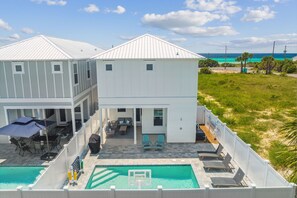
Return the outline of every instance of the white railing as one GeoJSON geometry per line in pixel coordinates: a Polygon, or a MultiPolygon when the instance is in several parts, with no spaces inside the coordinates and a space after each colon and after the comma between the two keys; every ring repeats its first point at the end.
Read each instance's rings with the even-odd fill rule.
{"type": "Polygon", "coordinates": [[[270,166],[269,161],[262,159],[256,152],[251,149],[249,145],[244,142],[230,129],[223,123],[209,110],[203,106],[197,106],[197,120],[198,124],[205,124],[216,137],[223,146],[226,151],[231,155],[233,160],[239,165],[248,177],[258,187],[275,187],[290,186],[290,184],[276,171],[270,166]],[[198,117],[204,116],[204,119],[198,117]],[[201,120],[205,121],[202,123],[201,120]]]}
{"type": "Polygon", "coordinates": [[[92,133],[98,131],[99,124],[97,120],[98,120],[98,110],[87,122],[83,124],[82,128],[77,132],[74,135],[70,141],[64,147],[57,157],[52,161],[47,169],[39,176],[34,184],[29,187],[35,189],[57,189],[62,188],[67,178],[67,174],[69,167],[74,161],[77,156],[81,156],[84,152],[87,147],[88,140],[92,133]]]}
{"type": "Polygon", "coordinates": [[[207,187],[198,189],[178,189],[172,190],[168,189],[164,189],[159,185],[157,189],[145,190],[116,190],[115,187],[112,187],[108,190],[69,190],[66,188],[59,190],[25,190],[21,189],[6,191],[5,192],[0,190],[0,198],[31,198],[35,197],[52,198],[95,198],[138,198],[178,198],[182,197],[191,198],[255,198],[294,198],[295,194],[295,188],[288,187],[268,188],[256,188],[255,186],[243,188],[211,188],[207,187]]]}

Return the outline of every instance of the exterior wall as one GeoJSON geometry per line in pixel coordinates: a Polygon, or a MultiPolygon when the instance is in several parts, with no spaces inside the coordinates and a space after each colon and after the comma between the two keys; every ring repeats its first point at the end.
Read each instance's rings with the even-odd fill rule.
{"type": "Polygon", "coordinates": [[[100,108],[141,108],[145,110],[142,113],[142,125],[144,133],[159,133],[159,131],[167,134],[167,142],[195,142],[195,135],[197,96],[197,84],[198,77],[197,64],[197,60],[157,60],[153,61],[135,60],[125,60],[107,61],[97,60],[97,75],[99,104],[100,108]],[[163,108],[167,109],[167,132],[165,128],[153,128],[152,123],[153,116],[150,111],[145,109],[163,108]],[[146,71],[146,64],[153,64],[153,71],[146,71]],[[106,71],[105,64],[112,64],[112,71],[106,71]]]}
{"type": "Polygon", "coordinates": [[[133,109],[129,108],[126,109],[126,112],[119,112],[118,113],[117,108],[110,108],[112,109],[108,109],[108,119],[112,120],[116,120],[120,117],[127,117],[132,118],[133,121],[133,109]]]}
{"type": "Polygon", "coordinates": [[[142,111],[142,133],[145,134],[158,134],[162,133],[166,134],[167,130],[167,109],[165,108],[163,108],[163,126],[154,126],[154,109],[152,108],[143,108],[142,111]]]}
{"type": "Polygon", "coordinates": [[[53,61],[62,63],[62,73],[52,73],[51,61],[16,61],[24,63],[24,74],[13,74],[13,62],[4,61],[0,61],[0,98],[71,98],[69,76],[68,61],[53,61]]]}

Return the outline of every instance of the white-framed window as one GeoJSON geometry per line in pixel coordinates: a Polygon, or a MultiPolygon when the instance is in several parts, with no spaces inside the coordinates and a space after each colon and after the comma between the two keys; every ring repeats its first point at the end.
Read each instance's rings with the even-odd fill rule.
{"type": "Polygon", "coordinates": [[[91,71],[90,62],[87,62],[87,79],[90,79],[91,77],[91,71]]]}
{"type": "Polygon", "coordinates": [[[62,62],[51,62],[52,69],[52,73],[63,73],[62,64],[62,62]]]}
{"type": "Polygon", "coordinates": [[[24,74],[25,73],[24,70],[24,63],[22,62],[14,62],[12,63],[13,67],[13,73],[16,74],[24,74]]]}
{"type": "Polygon", "coordinates": [[[163,109],[154,109],[154,126],[163,126],[163,109]]]}
{"type": "Polygon", "coordinates": [[[112,64],[106,64],[106,71],[112,71],[112,64]]]}
{"type": "Polygon", "coordinates": [[[126,109],[124,108],[119,108],[118,107],[117,112],[126,112],[126,109]]]}
{"type": "Polygon", "coordinates": [[[79,80],[78,77],[79,79],[78,74],[78,64],[76,63],[73,64],[74,78],[74,85],[78,85],[79,84],[79,80]]]}
{"type": "Polygon", "coordinates": [[[153,69],[153,64],[146,64],[146,70],[148,71],[152,71],[153,69]]]}

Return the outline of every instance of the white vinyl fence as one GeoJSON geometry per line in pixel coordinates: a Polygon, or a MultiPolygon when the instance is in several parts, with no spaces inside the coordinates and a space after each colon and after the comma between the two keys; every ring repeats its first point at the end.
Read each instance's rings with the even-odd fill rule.
{"type": "Polygon", "coordinates": [[[69,167],[74,161],[77,156],[81,156],[87,147],[88,140],[92,133],[96,132],[99,127],[98,117],[99,115],[98,110],[87,122],[83,124],[82,128],[77,132],[75,134],[69,142],[64,147],[57,157],[51,162],[49,167],[41,174],[34,184],[30,186],[33,189],[57,189],[62,188],[67,178],[67,174],[69,167]]]}

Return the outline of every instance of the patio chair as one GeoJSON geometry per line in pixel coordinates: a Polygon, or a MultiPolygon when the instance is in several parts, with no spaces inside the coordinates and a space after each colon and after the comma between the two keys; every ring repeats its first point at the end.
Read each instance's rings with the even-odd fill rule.
{"type": "Polygon", "coordinates": [[[142,142],[143,148],[144,150],[148,150],[153,148],[153,145],[150,140],[149,135],[143,134],[142,137],[142,142]]]}
{"type": "Polygon", "coordinates": [[[15,145],[16,146],[15,151],[16,151],[21,148],[20,147],[18,140],[14,138],[11,138],[10,140],[11,144],[15,145]]]}
{"type": "Polygon", "coordinates": [[[212,152],[200,152],[199,151],[198,156],[200,159],[209,158],[222,158],[222,153],[223,147],[220,143],[218,147],[217,147],[216,151],[212,152]]]}
{"type": "Polygon", "coordinates": [[[230,171],[231,169],[229,165],[231,161],[231,157],[227,152],[227,154],[224,159],[223,161],[219,160],[211,161],[205,161],[203,162],[204,168],[208,170],[213,169],[220,169],[230,171]]]}
{"type": "Polygon", "coordinates": [[[242,170],[242,169],[239,168],[233,178],[225,177],[211,177],[211,179],[213,187],[235,187],[242,186],[241,182],[242,182],[243,179],[245,174],[244,173],[242,170]]]}
{"type": "Polygon", "coordinates": [[[62,148],[63,148],[61,144],[61,136],[57,136],[55,140],[51,142],[51,147],[52,149],[56,148],[58,151],[62,148]]]}
{"type": "Polygon", "coordinates": [[[165,136],[163,135],[158,135],[157,137],[157,141],[155,142],[154,147],[156,150],[162,150],[164,148],[165,136]]]}
{"type": "Polygon", "coordinates": [[[24,154],[26,151],[32,154],[31,149],[30,151],[30,146],[24,143],[17,142],[19,143],[19,150],[20,148],[19,155],[20,155],[24,156],[24,154]]]}

